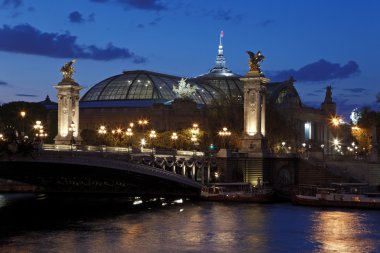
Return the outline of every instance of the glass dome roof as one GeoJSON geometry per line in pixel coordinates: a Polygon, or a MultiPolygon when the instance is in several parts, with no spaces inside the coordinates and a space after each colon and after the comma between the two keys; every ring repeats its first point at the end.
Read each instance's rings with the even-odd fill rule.
{"type": "MultiPolygon", "coordinates": [[[[123,100],[147,100],[168,101],[173,100],[178,97],[174,91],[173,93],[173,86],[177,86],[181,78],[179,77],[142,70],[138,70],[136,71],[126,71],[121,74],[106,79],[98,83],[88,90],[86,94],[82,97],[81,102],[123,100]]],[[[216,87],[211,87],[208,85],[204,85],[187,80],[186,82],[197,87],[196,91],[193,95],[192,99],[199,104],[205,104],[209,103],[223,92],[216,87]]]]}

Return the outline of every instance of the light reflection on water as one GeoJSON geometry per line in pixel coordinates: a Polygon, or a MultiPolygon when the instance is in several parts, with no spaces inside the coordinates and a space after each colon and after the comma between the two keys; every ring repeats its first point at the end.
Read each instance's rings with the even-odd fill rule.
{"type": "Polygon", "coordinates": [[[109,252],[113,253],[124,252],[380,252],[380,213],[372,211],[342,211],[297,207],[287,204],[260,205],[254,204],[235,204],[204,202],[179,201],[159,200],[152,202],[133,205],[133,199],[129,204],[122,201],[78,202],[50,202],[46,200],[30,200],[14,202],[4,202],[6,206],[0,207],[0,252],[30,253],[59,252],[109,252]],[[161,203],[168,203],[164,207],[161,203]]]}
{"type": "Polygon", "coordinates": [[[371,237],[371,233],[373,233],[366,223],[368,223],[368,215],[371,215],[371,212],[337,211],[322,211],[313,214],[312,218],[314,222],[312,230],[311,240],[318,242],[321,245],[314,251],[333,252],[375,252],[376,247],[380,246],[375,244],[380,241],[374,241],[371,237]]]}

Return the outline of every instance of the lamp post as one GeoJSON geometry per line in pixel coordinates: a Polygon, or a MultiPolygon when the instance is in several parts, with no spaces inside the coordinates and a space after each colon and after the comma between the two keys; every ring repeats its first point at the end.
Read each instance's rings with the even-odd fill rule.
{"type": "Polygon", "coordinates": [[[119,145],[121,144],[121,140],[123,135],[123,130],[121,128],[117,128],[117,129],[111,131],[114,136],[115,144],[116,147],[119,143],[119,145]]]}
{"type": "Polygon", "coordinates": [[[74,134],[75,130],[75,124],[72,120],[72,122],[69,127],[68,130],[70,134],[70,146],[72,152],[73,150],[73,144],[75,144],[74,134]]]}
{"type": "Polygon", "coordinates": [[[141,148],[141,152],[145,151],[144,150],[144,146],[146,145],[146,141],[143,137],[140,141],[141,148]]]}
{"type": "MultiPolygon", "coordinates": [[[[131,148],[132,150],[132,143],[131,141],[133,134],[132,128],[127,128],[126,135],[128,138],[128,154],[130,151],[131,148]]],[[[130,127],[132,125],[133,128],[133,123],[130,123],[130,127]]]]}
{"type": "Polygon", "coordinates": [[[142,129],[143,133],[144,132],[146,124],[147,126],[149,122],[147,121],[149,120],[144,119],[143,120],[139,120],[138,123],[138,124],[142,129]]]}
{"type": "Polygon", "coordinates": [[[173,141],[173,148],[176,149],[176,142],[178,138],[178,136],[176,132],[173,132],[171,136],[171,140],[173,141]]]}
{"type": "Polygon", "coordinates": [[[155,130],[151,130],[149,136],[151,140],[152,146],[152,154],[154,154],[154,140],[157,136],[157,135],[155,130]]]}
{"type": "Polygon", "coordinates": [[[36,133],[35,136],[35,140],[38,144],[38,152],[40,155],[40,151],[42,150],[43,141],[43,138],[47,137],[47,133],[44,132],[44,128],[41,121],[38,120],[33,127],[36,133]]]}
{"type": "MultiPolygon", "coordinates": [[[[104,137],[107,132],[106,127],[103,125],[101,125],[98,130],[98,133],[101,137],[101,141],[102,141],[104,146],[105,146],[105,142],[104,137]]],[[[102,148],[101,147],[101,151],[106,151],[106,147],[102,148]]]]}
{"type": "Polygon", "coordinates": [[[222,138],[223,142],[223,147],[226,148],[227,148],[227,143],[226,145],[228,137],[231,136],[231,132],[227,130],[229,129],[227,127],[223,127],[221,131],[218,132],[218,135],[222,138]]]}
{"type": "Polygon", "coordinates": [[[25,119],[26,113],[25,111],[21,111],[20,114],[20,115],[22,119],[22,127],[23,127],[21,135],[23,139],[25,135],[25,119]]]}

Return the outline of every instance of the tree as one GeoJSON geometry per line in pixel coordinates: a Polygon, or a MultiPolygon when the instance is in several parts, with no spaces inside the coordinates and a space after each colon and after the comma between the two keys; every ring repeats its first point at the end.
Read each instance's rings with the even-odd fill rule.
{"type": "MultiPolygon", "coordinates": [[[[0,126],[2,127],[0,130],[7,126],[12,127],[20,133],[21,132],[25,131],[25,135],[30,137],[34,136],[34,132],[33,127],[37,120],[40,120],[48,134],[48,138],[53,138],[56,133],[49,132],[55,124],[56,126],[56,120],[54,123],[49,116],[49,112],[45,108],[44,106],[38,103],[35,103],[19,101],[17,102],[12,102],[4,104],[0,107],[0,126]],[[20,112],[25,111],[26,113],[24,118],[21,117],[20,112]]],[[[53,117],[54,113],[50,116],[53,117]]]]}

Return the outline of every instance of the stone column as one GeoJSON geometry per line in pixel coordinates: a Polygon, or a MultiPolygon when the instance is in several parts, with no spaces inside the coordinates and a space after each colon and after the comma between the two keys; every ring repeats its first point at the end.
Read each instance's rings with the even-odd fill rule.
{"type": "Polygon", "coordinates": [[[241,151],[249,153],[262,153],[266,152],[266,147],[264,138],[265,134],[265,116],[266,88],[265,86],[270,80],[260,75],[252,75],[248,74],[247,76],[241,79],[244,84],[244,132],[242,138],[242,144],[241,151]]]}
{"type": "Polygon", "coordinates": [[[266,87],[263,86],[262,88],[263,88],[262,102],[261,109],[261,133],[265,138],[266,132],[266,128],[265,130],[266,122],[265,118],[266,116],[266,87]]]}
{"type": "Polygon", "coordinates": [[[256,131],[255,135],[260,136],[262,137],[261,128],[261,108],[262,110],[261,101],[262,103],[261,96],[260,92],[261,94],[260,87],[259,89],[254,91],[256,91],[256,102],[257,100],[256,107],[256,131]]]}
{"type": "Polygon", "coordinates": [[[69,128],[73,122],[74,124],[74,129],[73,136],[77,145],[81,143],[80,131],[79,126],[79,95],[82,88],[75,81],[62,80],[58,85],[54,86],[57,90],[58,104],[58,133],[54,140],[55,140],[55,144],[64,144],[68,145],[71,144],[72,137],[69,131],[69,128]]]}

